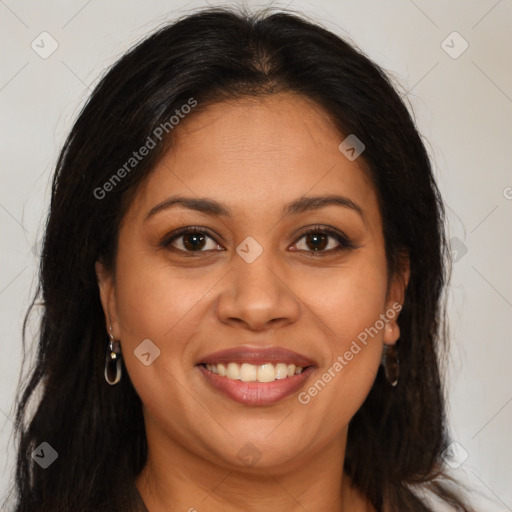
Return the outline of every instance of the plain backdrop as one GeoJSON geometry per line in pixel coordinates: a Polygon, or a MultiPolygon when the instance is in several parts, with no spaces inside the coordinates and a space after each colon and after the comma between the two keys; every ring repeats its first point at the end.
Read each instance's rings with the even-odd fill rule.
{"type": "MultiPolygon", "coordinates": [[[[305,13],[327,28],[349,39],[389,72],[410,107],[429,150],[448,213],[449,231],[455,262],[448,294],[451,346],[447,395],[456,462],[452,473],[470,484],[475,504],[482,502],[484,494],[492,500],[482,511],[512,511],[512,346],[510,335],[512,324],[512,234],[512,178],[510,152],[512,140],[512,4],[511,0],[451,1],[394,0],[273,2],[274,7],[286,7],[305,13]]],[[[21,333],[23,318],[36,286],[40,242],[49,201],[49,184],[58,153],[73,122],[101,73],[134,43],[160,25],[208,3],[164,0],[82,0],[45,2],[0,0],[0,43],[2,63],[0,74],[1,140],[2,155],[0,201],[1,250],[0,271],[0,500],[12,483],[15,441],[12,435],[12,421],[22,356],[21,333]]],[[[266,5],[262,2],[245,2],[250,8],[266,5]]]]}

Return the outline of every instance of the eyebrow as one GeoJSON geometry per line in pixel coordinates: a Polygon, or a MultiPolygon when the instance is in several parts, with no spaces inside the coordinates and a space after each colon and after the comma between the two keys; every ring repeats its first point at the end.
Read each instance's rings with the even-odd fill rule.
{"type": "MultiPolygon", "coordinates": [[[[341,195],[321,195],[323,196],[302,197],[283,206],[282,218],[287,216],[296,215],[308,211],[316,210],[330,206],[335,205],[347,208],[356,212],[366,222],[364,211],[361,207],[349,198],[341,195]]],[[[216,216],[233,217],[232,213],[229,207],[225,204],[209,198],[192,198],[175,195],[156,205],[149,211],[143,222],[160,212],[175,206],[180,206],[209,215],[216,216]]]]}

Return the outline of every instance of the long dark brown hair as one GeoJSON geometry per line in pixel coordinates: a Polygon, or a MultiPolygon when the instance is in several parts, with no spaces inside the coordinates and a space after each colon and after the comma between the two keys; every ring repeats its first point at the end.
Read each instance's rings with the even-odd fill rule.
{"type": "MultiPolygon", "coordinates": [[[[106,385],[103,373],[107,338],[94,265],[99,258],[112,268],[115,260],[119,224],[138,187],[173,142],[169,119],[193,97],[197,103],[189,115],[195,115],[210,103],[247,96],[294,92],[313,100],[329,114],[342,135],[355,134],[366,146],[361,158],[377,192],[382,217],[389,276],[398,271],[401,251],[406,250],[410,258],[410,278],[399,322],[401,337],[397,343],[400,366],[399,385],[391,387],[380,369],[370,393],[350,423],[344,465],[354,483],[379,511],[431,511],[417,489],[432,491],[460,511],[470,511],[445,475],[442,454],[448,445],[441,374],[446,338],[444,291],[448,278],[443,206],[424,144],[404,103],[384,71],[350,43],[302,16],[292,12],[249,12],[245,9],[210,8],[197,11],[161,28],[126,53],[101,79],[73,126],[57,161],[41,259],[39,287],[34,302],[43,301],[36,360],[19,391],[16,420],[18,445],[15,488],[15,512],[70,512],[127,511],[135,508],[134,479],[146,463],[147,449],[141,402],[127,376],[116,386],[106,385]],[[167,123],[166,135],[148,155],[105,190],[104,186],[162,124],[167,123]],[[30,454],[44,441],[58,453],[58,459],[45,470],[35,463],[30,454]]],[[[34,305],[27,311],[26,323],[34,305]]]]}

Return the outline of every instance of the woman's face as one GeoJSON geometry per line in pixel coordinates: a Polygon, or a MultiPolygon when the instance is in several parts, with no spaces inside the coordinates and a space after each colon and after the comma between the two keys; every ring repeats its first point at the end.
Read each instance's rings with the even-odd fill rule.
{"type": "Polygon", "coordinates": [[[280,94],[263,98],[216,104],[181,121],[175,129],[175,143],[139,190],[122,223],[114,276],[97,264],[102,301],[115,338],[119,339],[130,378],[143,403],[148,442],[154,441],[169,449],[228,467],[286,467],[327,451],[337,455],[343,450],[348,423],[364,401],[374,381],[382,355],[383,343],[393,344],[399,336],[396,320],[404,291],[398,279],[388,284],[382,225],[375,191],[360,166],[360,159],[350,160],[338,147],[343,140],[317,105],[297,95],[280,94]],[[198,233],[184,233],[173,238],[178,229],[197,225],[198,233]],[[311,199],[338,196],[338,200],[322,203],[311,199]],[[309,228],[318,228],[318,234],[304,234],[309,228]],[[296,376],[292,364],[305,370],[296,376]]]}

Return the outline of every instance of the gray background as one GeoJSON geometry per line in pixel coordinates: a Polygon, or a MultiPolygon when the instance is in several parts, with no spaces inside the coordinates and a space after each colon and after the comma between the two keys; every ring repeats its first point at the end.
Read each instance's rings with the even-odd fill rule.
{"type": "MultiPolygon", "coordinates": [[[[485,511],[512,510],[512,444],[509,431],[512,424],[512,345],[509,338],[512,325],[512,272],[511,265],[512,176],[509,156],[512,136],[511,30],[512,4],[511,0],[454,1],[389,0],[325,1],[273,3],[277,8],[287,6],[310,15],[329,29],[348,38],[391,73],[408,102],[429,150],[448,212],[449,235],[456,258],[448,297],[452,343],[447,392],[451,425],[458,462],[452,473],[470,484],[476,504],[487,496],[494,502],[485,505],[485,511]]],[[[49,200],[50,179],[58,152],[72,123],[103,70],[145,34],[161,24],[207,2],[83,0],[45,2],[0,0],[2,64],[0,73],[1,139],[2,158],[0,198],[1,253],[0,258],[0,500],[11,483],[14,462],[13,409],[21,364],[21,330],[23,317],[36,286],[38,253],[49,200]],[[40,33],[48,32],[59,47],[47,57],[53,41],[40,33]]],[[[36,330],[34,321],[28,332],[30,338],[36,330]]],[[[252,7],[265,3],[245,2],[252,7]]]]}

